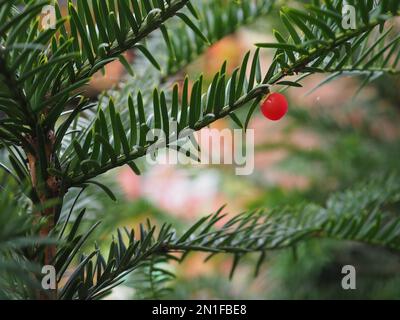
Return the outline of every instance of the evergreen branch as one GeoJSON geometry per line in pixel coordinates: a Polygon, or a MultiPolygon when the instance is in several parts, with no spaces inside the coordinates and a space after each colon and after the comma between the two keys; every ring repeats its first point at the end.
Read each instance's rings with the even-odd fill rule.
{"type": "MultiPolygon", "coordinates": [[[[92,134],[81,137],[87,141],[85,152],[80,153],[86,158],[78,158],[72,153],[73,158],[65,157],[64,161],[68,160],[68,162],[73,161],[73,165],[70,166],[71,170],[77,170],[82,171],[83,169],[79,164],[86,160],[91,159],[95,162],[97,161],[97,165],[92,167],[91,172],[86,172],[76,175],[72,175],[66,178],[67,188],[81,185],[88,180],[108,171],[116,167],[122,166],[145,155],[149,149],[153,144],[146,141],[146,134],[149,129],[145,125],[141,125],[140,135],[139,139],[142,144],[137,145],[133,145],[126,149],[127,153],[119,155],[114,145],[109,144],[107,149],[112,151],[106,151],[104,148],[101,154],[96,151],[96,155],[93,159],[93,151],[102,149],[96,141],[92,142],[91,151],[88,149],[91,143],[84,137],[91,139],[92,134]],[[105,162],[101,163],[100,158],[105,162]],[[111,156],[115,160],[110,160],[111,156]]],[[[192,121],[193,123],[188,126],[186,124],[190,119],[182,119],[180,123],[182,127],[181,132],[187,129],[199,130],[207,126],[211,123],[217,120],[225,117],[239,108],[260,97],[264,96],[268,91],[268,86],[263,85],[259,85],[238,99],[231,105],[225,105],[221,108],[219,104],[214,106],[218,112],[214,114],[210,113],[201,118],[192,121]]],[[[117,135],[120,138],[126,134],[121,131],[114,130],[114,142],[117,135]]],[[[169,143],[173,143],[179,137],[171,132],[175,137],[171,136],[169,143]]],[[[103,136],[107,141],[111,140],[109,136],[103,136]]],[[[225,94],[226,91],[222,88],[219,92],[225,94]]],[[[169,120],[165,117],[165,124],[169,124],[169,120]]],[[[93,131],[99,131],[95,124],[93,131]]],[[[216,91],[215,84],[211,89],[216,91]]],[[[158,143],[165,142],[161,138],[158,143]]],[[[200,94],[197,99],[200,104],[200,94]]],[[[197,108],[193,104],[192,109],[197,108]]],[[[136,130],[136,128],[131,128],[131,130],[136,130]]],[[[163,126],[165,130],[167,125],[163,126]]],[[[141,103],[139,98],[139,105],[141,103]]],[[[127,139],[126,137],[121,139],[127,139]]]]}
{"type": "Polygon", "coordinates": [[[361,71],[371,74],[379,70],[382,71],[387,70],[392,74],[397,74],[400,70],[396,70],[399,60],[398,46],[400,38],[390,39],[391,33],[391,28],[383,32],[382,25],[393,16],[398,14],[399,2],[388,3],[391,1],[378,4],[374,7],[369,2],[367,15],[357,21],[357,28],[348,30],[343,28],[341,14],[341,2],[325,4],[318,0],[315,4],[308,6],[309,13],[289,8],[282,8],[281,18],[289,34],[288,38],[283,37],[278,31],[274,33],[279,43],[260,43],[255,45],[261,48],[277,48],[275,59],[274,70],[270,70],[269,75],[264,79],[264,83],[273,84],[277,83],[286,76],[307,72],[318,72],[325,73],[346,71],[355,73],[361,71]],[[333,13],[338,18],[326,20],[326,16],[331,17],[333,13]],[[375,33],[373,31],[378,25],[380,30],[375,33]],[[296,27],[303,32],[299,33],[296,27]]]}
{"type": "MultiPolygon", "coordinates": [[[[35,118],[29,105],[28,100],[23,92],[17,84],[17,80],[15,76],[7,69],[7,64],[3,54],[4,51],[0,47],[0,74],[2,74],[5,79],[1,81],[8,87],[11,98],[7,97],[10,104],[10,98],[12,99],[11,102],[19,108],[20,108],[24,118],[21,118],[19,114],[17,116],[19,120],[25,120],[28,124],[33,125],[35,122],[35,118]]],[[[8,112],[9,108],[1,102],[0,102],[5,108],[1,110],[8,112]]],[[[18,113],[10,111],[11,112],[7,114],[12,117],[18,113]]]]}
{"type": "Polygon", "coordinates": [[[96,250],[96,262],[82,257],[83,264],[79,266],[80,272],[73,275],[67,282],[75,285],[68,285],[62,289],[61,298],[97,299],[107,293],[129,273],[138,270],[155,257],[163,257],[168,260],[177,258],[173,253],[182,253],[181,262],[189,252],[195,251],[206,252],[210,254],[209,258],[220,253],[235,255],[235,260],[231,274],[239,261],[246,254],[258,252],[260,256],[259,266],[264,261],[266,252],[290,247],[302,241],[325,238],[355,241],[400,250],[400,217],[398,212],[391,212],[387,209],[400,202],[400,183],[397,174],[372,180],[351,190],[331,196],[324,207],[310,204],[302,207],[284,208],[277,208],[270,212],[259,211],[239,214],[230,219],[221,227],[217,228],[216,224],[227,217],[222,212],[223,208],[214,214],[201,219],[180,236],[177,236],[171,225],[163,225],[156,234],[156,228],[149,223],[140,227],[140,236],[136,236],[133,231],[126,231],[127,244],[120,231],[116,240],[111,243],[107,260],[96,250]]]}
{"type": "MultiPolygon", "coordinates": [[[[270,13],[273,6],[273,2],[269,0],[256,0],[226,3],[222,0],[204,1],[204,3],[198,4],[200,18],[197,24],[212,44],[227,36],[234,33],[240,28],[245,26],[270,13]]],[[[165,82],[167,79],[186,67],[191,62],[201,55],[207,49],[207,45],[189,28],[184,24],[171,23],[165,30],[161,29],[168,51],[166,74],[162,76],[161,83],[165,82]]]]}
{"type": "MultiPolygon", "coordinates": [[[[150,35],[154,31],[158,29],[168,20],[176,15],[178,11],[185,7],[190,0],[171,0],[168,4],[162,8],[158,7],[153,7],[149,2],[149,6],[145,10],[147,13],[147,17],[141,17],[144,12],[140,13],[140,9],[136,8],[133,8],[133,14],[137,19],[139,16],[143,19],[137,21],[138,25],[138,30],[133,29],[128,32],[123,40],[118,42],[114,38],[114,42],[107,50],[107,52],[100,57],[93,57],[93,61],[88,61],[82,65],[76,75],[76,79],[79,80],[86,78],[92,75],[98,68],[93,66],[99,65],[104,66],[103,61],[109,62],[113,61],[113,58],[117,58],[120,54],[132,48],[141,41],[150,35]]],[[[128,31],[123,29],[121,24],[119,28],[114,36],[115,37],[119,34],[128,31]]],[[[113,34],[110,32],[106,35],[110,43],[113,39],[109,37],[113,34]]],[[[100,43],[94,42],[93,47],[100,43]]],[[[106,30],[105,25],[101,27],[106,30]]],[[[118,10],[124,10],[122,7],[118,10]]],[[[112,5],[110,1],[109,6],[112,5]]],[[[102,22],[97,21],[98,24],[102,22]]],[[[105,24],[108,23],[101,21],[105,24]]]]}
{"type": "MultiPolygon", "coordinates": [[[[322,72],[328,72],[336,62],[335,70],[357,70],[359,63],[355,63],[349,67],[344,64],[352,57],[348,52],[354,53],[363,42],[367,41],[368,36],[375,27],[382,23],[382,19],[390,19],[385,16],[378,19],[374,19],[354,30],[343,31],[338,25],[332,29],[338,32],[324,36],[330,39],[319,41],[305,41],[311,39],[318,39],[323,32],[324,28],[318,28],[323,22],[318,23],[314,29],[307,27],[304,38],[294,30],[290,28],[291,36],[287,43],[283,43],[283,37],[277,36],[279,43],[265,44],[258,44],[259,47],[266,47],[277,48],[275,59],[263,80],[260,73],[259,50],[254,55],[249,78],[245,78],[249,55],[245,57],[241,67],[235,70],[230,79],[226,80],[226,64],[222,66],[220,72],[215,75],[214,80],[205,93],[202,92],[202,76],[194,83],[190,100],[188,93],[188,83],[186,79],[182,94],[182,105],[177,107],[176,102],[169,108],[166,103],[165,93],[155,90],[153,96],[153,123],[146,123],[144,114],[142,97],[140,91],[137,101],[139,120],[135,117],[131,121],[130,131],[134,130],[139,133],[134,135],[138,139],[129,143],[120,125],[116,126],[114,102],[110,102],[107,108],[110,115],[109,122],[101,109],[99,120],[92,130],[103,136],[103,140],[108,141],[107,152],[102,148],[91,142],[88,134],[82,135],[81,140],[86,142],[87,159],[97,161],[98,165],[90,172],[70,173],[68,179],[68,186],[79,186],[87,180],[118,166],[128,163],[144,155],[151,146],[146,140],[146,133],[152,129],[162,129],[169,138],[169,122],[179,119],[177,110],[180,110],[178,133],[186,129],[198,130],[221,118],[231,114],[239,108],[253,101],[253,106],[257,104],[269,90],[269,85],[280,84],[282,79],[295,73],[322,72]],[[333,52],[337,52],[347,45],[347,50],[327,60],[327,56],[333,52]],[[111,136],[108,132],[107,123],[111,125],[114,146],[111,142],[111,136]],[[125,141],[125,147],[121,155],[121,141],[125,141]],[[292,38],[297,40],[298,44],[294,45],[290,43],[292,38]],[[89,150],[96,150],[95,155],[89,150]]],[[[385,52],[390,51],[398,45],[397,38],[376,53],[366,62],[368,66],[385,52]]],[[[288,15],[304,29],[304,22],[299,22],[305,13],[285,8],[283,13],[288,15]]],[[[79,166],[79,162],[86,159],[79,159],[71,151],[63,161],[74,159],[74,169],[78,172],[83,170],[79,166]]],[[[357,54],[364,59],[374,51],[365,44],[364,49],[357,54]]],[[[306,18],[311,25],[316,23],[315,18],[306,18]]],[[[383,33],[380,41],[384,40],[390,32],[383,33]]],[[[250,108],[248,119],[255,108],[250,108]]],[[[172,95],[177,96],[177,87],[172,95]]],[[[96,136],[91,132],[92,137],[96,136]]],[[[381,9],[378,7],[373,10],[381,9]]]]}
{"type": "MultiPolygon", "coordinates": [[[[50,240],[39,239],[35,234],[37,227],[41,222],[34,223],[32,217],[25,214],[29,207],[28,199],[21,195],[20,187],[15,182],[15,177],[13,178],[9,175],[4,175],[2,170],[0,170],[0,205],[1,209],[0,216],[0,299],[14,299],[30,297],[33,298],[32,291],[40,288],[40,283],[36,277],[40,272],[39,266],[30,260],[32,250],[35,246],[44,245],[50,240]]],[[[1,162],[1,167],[8,169],[1,162]]]]}

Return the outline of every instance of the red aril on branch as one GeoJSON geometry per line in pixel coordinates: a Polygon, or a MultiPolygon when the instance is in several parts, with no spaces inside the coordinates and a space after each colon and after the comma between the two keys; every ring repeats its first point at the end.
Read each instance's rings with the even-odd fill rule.
{"type": "Polygon", "coordinates": [[[265,100],[261,105],[261,111],[264,116],[268,119],[272,120],[273,121],[277,121],[284,117],[288,110],[288,103],[285,96],[279,93],[270,93],[265,100]]]}

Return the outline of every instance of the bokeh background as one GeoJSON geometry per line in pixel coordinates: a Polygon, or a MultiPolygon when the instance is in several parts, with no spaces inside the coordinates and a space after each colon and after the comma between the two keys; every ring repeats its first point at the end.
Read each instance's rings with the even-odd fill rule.
{"type": "MultiPolygon", "coordinates": [[[[92,215],[104,221],[98,232],[104,244],[108,243],[115,228],[124,226],[135,228],[148,218],[157,223],[171,222],[179,232],[199,218],[215,211],[226,204],[226,211],[232,214],[259,208],[268,209],[307,202],[324,203],[331,193],[343,190],[368,177],[400,169],[400,106],[399,77],[382,77],[361,88],[364,79],[342,76],[312,92],[325,76],[316,75],[303,81],[303,87],[283,91],[290,101],[290,109],[287,117],[278,122],[268,121],[257,111],[249,126],[255,130],[256,149],[254,174],[247,176],[236,176],[232,166],[195,166],[161,165],[149,166],[143,161],[139,165],[144,173],[138,177],[128,168],[119,168],[102,178],[119,190],[119,201],[115,203],[102,196],[93,202],[89,196],[82,204],[91,208],[92,215]]],[[[326,240],[303,243],[292,250],[271,252],[258,277],[254,278],[255,257],[247,257],[238,268],[233,279],[229,280],[231,257],[217,256],[204,264],[205,254],[190,254],[184,263],[169,266],[176,276],[168,285],[173,289],[160,298],[177,299],[328,299],[334,298],[345,299],[365,298],[370,299],[400,299],[400,255],[384,249],[368,247],[357,243],[346,243],[326,240]],[[341,287],[341,267],[347,264],[353,264],[357,270],[357,290],[344,291],[341,287]]],[[[254,49],[253,42],[272,41],[272,28],[281,28],[274,12],[217,43],[184,70],[193,79],[202,73],[207,86],[224,61],[228,60],[228,71],[239,65],[245,53],[254,49]]],[[[105,74],[95,76],[86,94],[95,97],[104,90],[116,89],[121,80],[133,81],[120,63],[116,62],[107,66],[105,74]]],[[[141,298],[140,275],[132,274],[124,285],[115,289],[110,299],[122,299],[141,298]]],[[[262,50],[262,67],[267,70],[272,57],[273,51],[262,50]]],[[[226,118],[213,124],[213,128],[235,127],[234,123],[226,118]]],[[[136,55],[132,52],[125,56],[130,63],[135,63],[136,55]]],[[[179,73],[175,80],[182,79],[179,73]]]]}

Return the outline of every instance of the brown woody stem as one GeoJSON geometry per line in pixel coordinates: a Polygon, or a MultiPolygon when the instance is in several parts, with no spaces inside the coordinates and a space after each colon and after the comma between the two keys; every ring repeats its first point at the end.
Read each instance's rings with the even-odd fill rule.
{"type": "MultiPolygon", "coordinates": [[[[32,137],[28,140],[36,153],[26,152],[28,160],[28,165],[31,178],[31,183],[34,190],[39,201],[40,209],[35,214],[37,223],[44,218],[45,222],[41,227],[39,232],[40,238],[48,238],[55,225],[56,206],[54,205],[48,206],[49,200],[53,199],[59,196],[59,188],[56,178],[48,175],[44,176],[41,166],[40,168],[38,153],[40,148],[44,148],[47,162],[47,166],[52,163],[53,155],[54,134],[51,130],[47,135],[45,142],[45,146],[43,146],[38,143],[38,139],[32,137]]],[[[54,259],[56,252],[56,245],[52,244],[50,245],[46,245],[43,252],[43,256],[39,256],[40,261],[39,262],[42,266],[47,265],[51,265],[54,263],[54,259]]],[[[57,299],[57,281],[56,284],[56,288],[47,291],[41,290],[37,293],[37,298],[41,300],[57,299]]]]}

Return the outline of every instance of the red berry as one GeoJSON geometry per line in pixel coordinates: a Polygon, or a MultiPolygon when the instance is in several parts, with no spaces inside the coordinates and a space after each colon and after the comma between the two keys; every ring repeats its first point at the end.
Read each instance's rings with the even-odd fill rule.
{"type": "Polygon", "coordinates": [[[285,96],[279,93],[272,93],[267,96],[266,100],[262,103],[261,108],[261,110],[264,116],[269,119],[275,121],[279,120],[283,117],[284,117],[288,110],[288,103],[285,96]]]}

